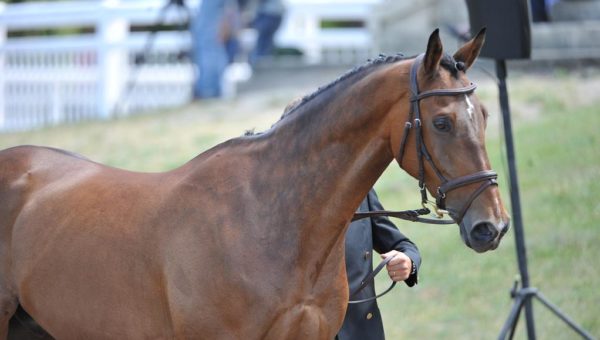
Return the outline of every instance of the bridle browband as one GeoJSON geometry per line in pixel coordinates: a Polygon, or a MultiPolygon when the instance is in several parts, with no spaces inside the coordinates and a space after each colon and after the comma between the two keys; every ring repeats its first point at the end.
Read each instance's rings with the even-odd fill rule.
{"type": "MultiPolygon", "coordinates": [[[[492,170],[484,170],[449,180],[445,178],[432,159],[423,139],[420,107],[419,103],[422,99],[435,96],[452,96],[472,93],[477,86],[473,83],[465,87],[449,89],[437,89],[419,92],[417,77],[419,67],[422,63],[424,54],[417,56],[411,68],[410,75],[410,109],[407,122],[405,124],[398,157],[398,162],[401,167],[409,133],[414,128],[415,132],[417,157],[419,163],[418,172],[419,188],[421,195],[421,201],[423,208],[414,210],[396,211],[389,211],[385,210],[355,213],[351,221],[368,217],[381,216],[390,216],[416,222],[435,224],[460,224],[467,211],[475,199],[490,186],[497,185],[497,173],[492,170]],[[456,216],[451,216],[446,209],[446,199],[448,192],[477,182],[483,182],[469,197],[456,216]],[[425,159],[440,180],[441,184],[437,189],[435,202],[429,201],[425,182],[425,159]],[[432,207],[438,218],[424,218],[420,216],[432,213],[428,206],[432,207]],[[453,220],[440,219],[445,215],[449,215],[453,220]]],[[[375,276],[382,270],[391,258],[387,259],[361,281],[361,285],[349,296],[354,296],[373,281],[375,276]]],[[[390,291],[397,282],[393,282],[389,288],[382,293],[365,299],[348,301],[350,303],[361,303],[374,300],[390,291]]]]}

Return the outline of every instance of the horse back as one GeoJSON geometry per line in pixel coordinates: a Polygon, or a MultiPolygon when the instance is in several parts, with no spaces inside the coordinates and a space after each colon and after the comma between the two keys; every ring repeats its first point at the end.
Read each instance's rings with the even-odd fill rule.
{"type": "Polygon", "coordinates": [[[19,146],[0,151],[0,203],[0,214],[1,218],[0,225],[3,231],[12,225],[30,196],[45,186],[63,178],[69,178],[75,170],[71,165],[75,163],[88,164],[94,164],[78,155],[57,149],[33,146],[19,146]],[[73,170],[67,170],[70,166],[73,170]]]}
{"type": "MultiPolygon", "coordinates": [[[[61,150],[43,147],[31,146],[19,146],[0,151],[0,239],[1,245],[0,250],[3,259],[9,259],[14,264],[16,249],[20,247],[14,244],[14,239],[19,231],[14,228],[26,214],[27,207],[45,205],[44,199],[38,194],[49,187],[55,187],[54,191],[59,192],[60,182],[73,182],[75,177],[73,173],[77,172],[75,164],[92,163],[79,156],[61,150]]],[[[9,271],[4,270],[4,275],[11,277],[10,283],[14,283],[13,276],[15,272],[14,268],[9,271]]]]}
{"type": "Polygon", "coordinates": [[[128,324],[138,323],[147,336],[168,336],[171,329],[168,308],[161,286],[160,254],[152,251],[157,246],[151,230],[157,229],[148,221],[155,221],[160,200],[161,174],[141,174],[113,168],[89,161],[80,156],[56,149],[31,146],[22,146],[0,151],[0,241],[1,259],[6,262],[0,269],[22,306],[40,325],[59,338],[72,338],[77,334],[92,338],[98,337],[98,333],[85,333],[95,327],[85,323],[91,321],[89,305],[97,310],[95,323],[114,324],[108,332],[116,338],[135,338],[129,331],[128,324]],[[119,313],[111,312],[111,306],[125,305],[119,313]],[[79,330],[73,325],[82,325],[79,330]]]}

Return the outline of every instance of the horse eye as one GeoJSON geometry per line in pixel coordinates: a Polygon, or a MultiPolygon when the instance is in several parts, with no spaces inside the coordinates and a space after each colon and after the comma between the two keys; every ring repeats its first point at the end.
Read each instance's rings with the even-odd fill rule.
{"type": "Polygon", "coordinates": [[[435,128],[439,131],[444,132],[449,132],[452,128],[450,119],[445,116],[441,116],[443,117],[438,117],[434,119],[433,124],[435,128]]]}

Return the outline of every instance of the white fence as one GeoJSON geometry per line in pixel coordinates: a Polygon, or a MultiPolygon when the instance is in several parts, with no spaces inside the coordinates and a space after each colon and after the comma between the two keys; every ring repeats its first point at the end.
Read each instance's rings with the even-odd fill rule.
{"type": "MultiPolygon", "coordinates": [[[[104,0],[100,1],[37,2],[7,5],[0,2],[0,131],[14,131],[91,119],[107,119],[120,114],[128,114],[181,105],[191,100],[191,92],[194,70],[189,60],[176,58],[182,51],[190,51],[191,40],[188,32],[172,31],[157,34],[151,56],[141,69],[135,66],[135,56],[143,52],[149,32],[130,32],[130,27],[154,24],[167,0],[104,0]],[[87,27],[94,33],[74,35],[11,38],[7,33],[12,31],[70,27],[87,27]],[[135,86],[127,90],[134,77],[135,86]]],[[[371,41],[366,25],[371,7],[381,0],[287,0],[288,12],[276,39],[279,46],[296,48],[302,52],[306,63],[349,63],[366,59],[370,53],[371,41]],[[363,22],[361,27],[323,28],[323,21],[363,22]]],[[[171,7],[165,19],[168,24],[183,19],[183,13],[171,7]]],[[[187,0],[187,4],[192,11],[196,10],[200,0],[187,0]]]]}
{"type": "Polygon", "coordinates": [[[296,48],[302,52],[306,63],[311,64],[345,64],[365,61],[368,57],[372,57],[373,39],[369,28],[371,16],[376,5],[382,2],[382,0],[287,0],[287,8],[286,17],[276,38],[276,45],[296,48]],[[322,26],[325,21],[334,22],[358,23],[363,25],[358,27],[335,27],[327,28],[322,26]]]}

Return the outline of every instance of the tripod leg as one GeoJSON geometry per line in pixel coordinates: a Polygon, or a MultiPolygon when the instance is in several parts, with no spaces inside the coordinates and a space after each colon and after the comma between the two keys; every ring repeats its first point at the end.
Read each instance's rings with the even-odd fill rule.
{"type": "MultiPolygon", "coordinates": [[[[117,103],[113,109],[113,113],[122,113],[120,111],[127,102],[137,82],[137,80],[142,64],[146,63],[151,51],[153,48],[158,29],[156,26],[152,28],[143,48],[139,62],[135,60],[133,70],[129,73],[129,78],[125,87],[121,93],[117,103]]],[[[161,8],[154,25],[163,24],[166,20],[167,13],[172,3],[170,2],[161,8]]]]}
{"type": "Polygon", "coordinates": [[[554,313],[558,317],[562,320],[572,329],[576,332],[583,338],[587,340],[594,340],[595,338],[590,334],[578,325],[571,319],[566,315],[559,310],[558,307],[553,304],[542,295],[541,293],[537,292],[534,296],[544,305],[554,313]]]}
{"type": "Polygon", "coordinates": [[[509,336],[508,337],[509,340],[512,340],[514,336],[515,331],[519,321],[522,309],[525,307],[526,301],[523,301],[521,304],[522,308],[519,308],[517,312],[511,327],[509,336]]]}
{"type": "Polygon", "coordinates": [[[521,309],[523,308],[526,298],[522,295],[517,295],[514,302],[511,310],[509,316],[505,322],[501,330],[498,340],[502,340],[506,339],[510,328],[511,331],[510,336],[511,340],[513,335],[517,324],[521,309]]]}

